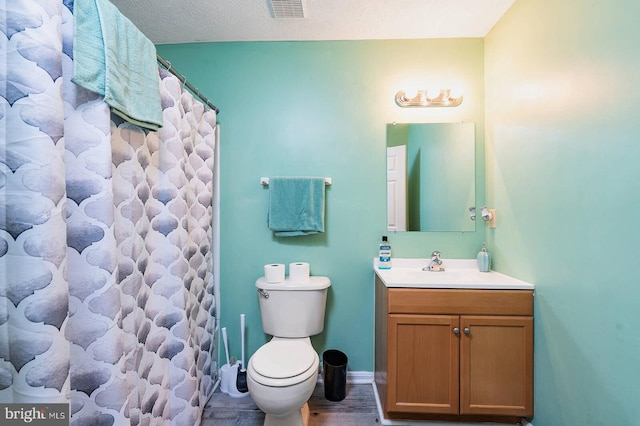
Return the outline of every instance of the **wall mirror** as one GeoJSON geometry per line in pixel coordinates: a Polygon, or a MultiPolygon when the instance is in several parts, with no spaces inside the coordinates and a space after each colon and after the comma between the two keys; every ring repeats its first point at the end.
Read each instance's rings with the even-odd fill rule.
{"type": "Polygon", "coordinates": [[[389,231],[475,231],[475,221],[470,220],[469,207],[475,206],[475,128],[473,123],[395,123],[387,125],[387,225],[389,231]]]}

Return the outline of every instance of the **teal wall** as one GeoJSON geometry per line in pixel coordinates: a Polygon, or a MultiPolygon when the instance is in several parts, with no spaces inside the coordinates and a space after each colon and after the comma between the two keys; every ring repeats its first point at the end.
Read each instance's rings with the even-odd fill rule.
{"type": "Polygon", "coordinates": [[[620,0],[601,2],[542,0],[518,0],[486,39],[487,157],[488,204],[497,208],[497,228],[487,234],[496,269],[535,282],[535,426],[609,425],[622,426],[639,425],[638,406],[640,391],[640,196],[640,34],[640,4],[634,0],[620,0]]]}
{"type": "MultiPolygon", "coordinates": [[[[248,348],[251,353],[267,340],[261,328],[255,280],[263,274],[263,264],[309,261],[313,275],[328,275],[332,279],[324,333],[312,339],[317,351],[335,347],[349,355],[349,369],[356,371],[373,371],[373,282],[372,261],[381,235],[386,234],[386,124],[393,122],[476,122],[477,170],[479,180],[484,181],[484,42],[480,39],[448,39],[443,40],[294,42],[253,42],[169,45],[158,46],[158,51],[220,108],[221,140],[221,299],[222,325],[229,327],[231,352],[239,357],[238,326],[240,312],[247,313],[248,348]],[[334,183],[327,189],[326,234],[292,238],[274,238],[266,225],[268,190],[260,185],[259,177],[275,175],[316,175],[332,177],[334,183]],[[459,85],[464,92],[465,101],[458,108],[401,109],[394,104],[396,90],[419,85],[459,85]]],[[[476,255],[484,238],[484,227],[475,232],[409,233],[389,235],[394,256],[426,258],[436,248],[449,258],[470,258],[476,255]]],[[[485,199],[484,186],[479,184],[477,197],[479,204],[485,199]]]]}

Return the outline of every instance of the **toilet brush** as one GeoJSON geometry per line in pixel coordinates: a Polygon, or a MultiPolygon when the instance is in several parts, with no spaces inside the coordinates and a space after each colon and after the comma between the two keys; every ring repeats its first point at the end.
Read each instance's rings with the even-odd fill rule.
{"type": "Polygon", "coordinates": [[[226,327],[222,327],[222,334],[224,347],[225,351],[226,359],[226,364],[231,365],[230,362],[229,351],[228,347],[228,343],[227,332],[226,327]]]}
{"type": "MultiPolygon", "coordinates": [[[[220,391],[228,395],[230,391],[230,386],[231,374],[233,373],[230,362],[228,345],[227,330],[225,326],[221,328],[224,347],[226,358],[226,364],[223,365],[220,370],[220,391]]],[[[235,374],[234,375],[233,379],[235,379],[235,374]]],[[[234,381],[235,386],[235,380],[234,381]]]]}
{"type": "Polygon", "coordinates": [[[241,356],[242,358],[238,372],[236,382],[236,387],[238,391],[244,393],[248,392],[246,367],[245,360],[245,314],[240,314],[241,330],[241,356]]]}

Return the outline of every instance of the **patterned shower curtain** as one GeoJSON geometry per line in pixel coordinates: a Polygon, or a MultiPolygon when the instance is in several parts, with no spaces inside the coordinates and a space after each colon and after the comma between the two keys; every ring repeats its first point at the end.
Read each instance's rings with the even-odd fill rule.
{"type": "Polygon", "coordinates": [[[0,0],[0,113],[0,403],[70,403],[71,425],[198,425],[203,406],[211,394],[217,368],[213,335],[215,311],[212,252],[212,190],[216,116],[182,89],[179,79],[163,71],[160,85],[165,123],[159,132],[146,132],[113,116],[101,98],[72,84],[73,0],[0,0]]]}

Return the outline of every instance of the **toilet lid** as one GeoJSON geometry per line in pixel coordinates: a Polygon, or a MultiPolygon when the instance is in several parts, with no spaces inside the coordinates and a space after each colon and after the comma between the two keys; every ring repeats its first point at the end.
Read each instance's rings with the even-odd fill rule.
{"type": "Polygon", "coordinates": [[[293,377],[300,375],[312,367],[317,357],[317,355],[311,346],[307,342],[299,340],[279,340],[269,342],[258,349],[252,357],[252,364],[255,371],[262,376],[275,379],[281,379],[293,377]]]}

